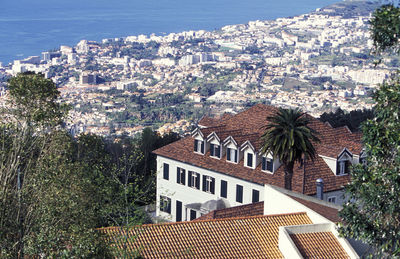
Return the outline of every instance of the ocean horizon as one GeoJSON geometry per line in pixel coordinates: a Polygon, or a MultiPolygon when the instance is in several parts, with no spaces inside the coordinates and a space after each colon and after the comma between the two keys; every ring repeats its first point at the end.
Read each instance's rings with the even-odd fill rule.
{"type": "Polygon", "coordinates": [[[341,1],[335,0],[308,0],[304,1],[284,0],[279,1],[265,0],[250,0],[246,1],[232,0],[204,0],[200,1],[186,0],[149,0],[145,1],[129,0],[108,1],[104,0],[61,0],[57,1],[51,0],[20,0],[18,1],[5,1],[0,9],[0,61],[5,65],[15,60],[21,59],[34,55],[41,55],[41,52],[58,48],[62,45],[74,46],[82,39],[100,41],[106,38],[123,37],[142,34],[149,35],[153,33],[161,35],[191,30],[206,30],[211,31],[232,24],[241,24],[256,20],[271,20],[281,17],[288,17],[308,13],[316,9],[341,1]]]}

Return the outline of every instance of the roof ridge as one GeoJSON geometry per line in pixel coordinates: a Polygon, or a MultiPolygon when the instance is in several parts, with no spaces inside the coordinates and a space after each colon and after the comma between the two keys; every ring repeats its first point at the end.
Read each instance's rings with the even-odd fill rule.
{"type": "MultiPolygon", "coordinates": [[[[230,218],[213,219],[209,219],[192,221],[172,222],[160,223],[149,224],[137,225],[129,227],[127,228],[146,227],[160,227],[172,225],[193,224],[203,223],[207,222],[228,221],[257,218],[269,218],[285,216],[300,215],[307,215],[307,213],[305,212],[295,212],[291,213],[287,213],[273,214],[266,215],[246,216],[242,216],[230,218]]],[[[108,227],[98,228],[98,230],[117,229],[124,228],[126,227],[113,226],[108,227]]]]}

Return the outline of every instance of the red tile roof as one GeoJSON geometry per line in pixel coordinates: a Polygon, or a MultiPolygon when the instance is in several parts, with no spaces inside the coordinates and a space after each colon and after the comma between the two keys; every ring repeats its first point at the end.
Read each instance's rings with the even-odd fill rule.
{"type": "Polygon", "coordinates": [[[105,234],[106,241],[123,251],[125,245],[129,254],[132,255],[136,252],[145,258],[283,258],[278,246],[279,226],[288,226],[295,225],[312,224],[312,222],[305,213],[288,214],[236,218],[230,219],[195,221],[175,223],[144,225],[127,230],[123,228],[115,227],[103,228],[99,230],[105,234]]]}
{"type": "MultiPolygon", "coordinates": [[[[212,211],[194,220],[218,219],[238,217],[249,216],[264,215],[264,201],[255,203],[243,205],[222,209],[212,211]]],[[[297,196],[286,194],[291,198],[307,207],[331,221],[335,223],[342,221],[338,215],[339,209],[321,204],[321,203],[311,201],[307,199],[303,199],[297,196]]]]}
{"type": "Polygon", "coordinates": [[[304,258],[330,258],[345,259],[350,258],[343,248],[340,244],[336,237],[330,232],[313,232],[315,233],[292,234],[290,236],[293,241],[304,258]]]}
{"type": "MultiPolygon", "coordinates": [[[[204,155],[193,153],[193,139],[189,136],[178,141],[154,151],[155,154],[200,167],[236,177],[252,182],[260,184],[272,184],[280,187],[284,187],[284,173],[282,165],[273,175],[261,171],[261,164],[254,170],[243,166],[243,159],[237,164],[226,162],[224,158],[220,160],[210,157],[208,153],[204,155]]],[[[267,123],[266,118],[274,114],[278,109],[274,107],[260,104],[235,115],[211,124],[206,128],[200,129],[205,138],[214,131],[222,142],[226,137],[231,136],[235,139],[239,146],[248,140],[258,151],[261,145],[260,137],[264,131],[263,128],[267,123]]],[[[344,185],[350,181],[350,175],[336,176],[321,157],[317,156],[314,161],[306,161],[305,167],[295,163],[294,173],[292,181],[292,188],[294,191],[311,195],[316,193],[316,186],[315,181],[320,178],[324,179],[324,191],[332,191],[342,189],[344,185]]],[[[310,126],[318,132],[321,143],[316,143],[315,145],[318,155],[326,156],[336,158],[344,148],[355,154],[360,154],[362,150],[359,134],[353,134],[349,131],[345,129],[335,129],[324,123],[308,115],[311,121],[310,126]]]]}
{"type": "Polygon", "coordinates": [[[255,203],[249,204],[222,209],[212,211],[194,220],[218,219],[229,218],[239,217],[250,216],[256,216],[263,215],[264,209],[264,202],[259,202],[255,203]]]}

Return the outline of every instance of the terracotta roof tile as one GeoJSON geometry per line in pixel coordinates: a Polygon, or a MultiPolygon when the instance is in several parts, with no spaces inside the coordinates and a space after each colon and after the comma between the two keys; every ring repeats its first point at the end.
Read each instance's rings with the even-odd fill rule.
{"type": "Polygon", "coordinates": [[[337,223],[341,221],[340,217],[338,215],[339,210],[335,208],[330,207],[314,202],[290,195],[288,195],[288,196],[307,207],[335,223],[337,223]]]}
{"type": "Polygon", "coordinates": [[[215,220],[195,221],[164,224],[144,225],[127,230],[117,227],[102,228],[100,231],[106,234],[106,241],[123,250],[124,244],[131,255],[136,251],[145,258],[283,258],[278,246],[278,231],[280,226],[289,226],[294,225],[313,224],[305,213],[295,213],[293,214],[287,214],[249,217],[215,220]]]}
{"type": "Polygon", "coordinates": [[[290,236],[293,241],[304,258],[346,258],[350,258],[343,248],[340,244],[336,237],[330,232],[313,232],[315,233],[291,234],[290,236]]]}
{"type": "MultiPolygon", "coordinates": [[[[222,209],[212,211],[194,220],[220,219],[227,218],[263,215],[264,211],[264,202],[258,202],[256,203],[243,205],[222,209]]],[[[287,195],[291,198],[307,207],[321,215],[331,221],[335,223],[342,222],[338,214],[339,210],[337,208],[326,206],[320,203],[314,202],[307,199],[303,199],[299,197],[288,194],[287,195]]]]}
{"type": "Polygon", "coordinates": [[[243,205],[222,209],[212,211],[194,220],[218,219],[238,217],[251,216],[263,215],[264,209],[264,202],[259,202],[255,203],[243,205]]]}

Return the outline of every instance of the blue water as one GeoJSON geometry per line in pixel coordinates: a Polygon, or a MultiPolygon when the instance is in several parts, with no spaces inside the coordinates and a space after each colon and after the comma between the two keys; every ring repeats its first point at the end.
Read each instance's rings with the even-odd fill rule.
{"type": "Polygon", "coordinates": [[[122,37],[132,35],[156,33],[158,35],[165,33],[204,29],[213,30],[229,24],[245,23],[251,20],[267,20],[307,13],[321,7],[337,2],[339,0],[307,0],[303,1],[293,0],[158,0],[36,0],[0,0],[0,62],[6,63],[32,55],[40,55],[42,51],[57,48],[61,45],[74,45],[83,39],[99,41],[104,38],[122,37]]]}

